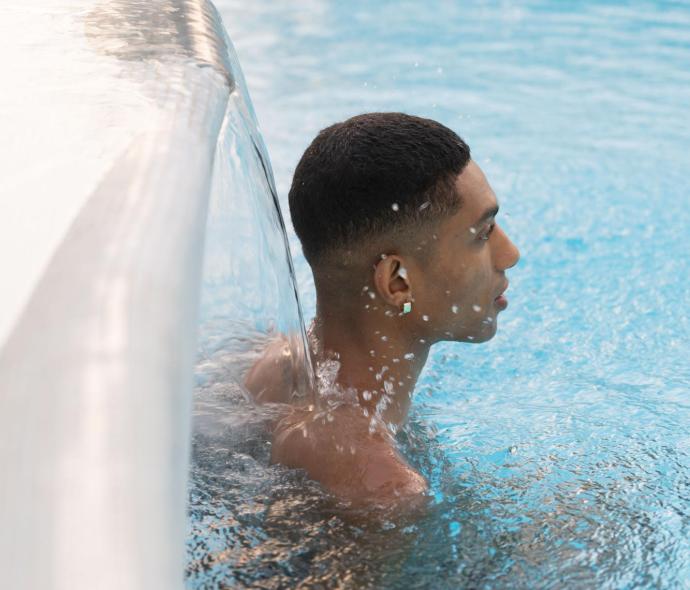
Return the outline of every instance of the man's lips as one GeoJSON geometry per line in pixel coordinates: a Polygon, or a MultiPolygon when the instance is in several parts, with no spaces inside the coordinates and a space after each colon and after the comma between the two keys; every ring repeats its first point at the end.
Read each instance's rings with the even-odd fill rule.
{"type": "Polygon", "coordinates": [[[495,305],[501,309],[505,309],[508,305],[508,300],[503,294],[507,289],[509,283],[506,281],[498,296],[494,300],[495,305]]]}

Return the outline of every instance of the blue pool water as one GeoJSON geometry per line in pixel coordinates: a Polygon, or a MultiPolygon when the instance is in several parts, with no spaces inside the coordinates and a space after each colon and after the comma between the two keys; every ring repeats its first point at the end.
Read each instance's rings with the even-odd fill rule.
{"type": "MultiPolygon", "coordinates": [[[[268,445],[261,430],[264,419],[239,402],[226,420],[234,433],[223,447],[197,438],[192,476],[188,587],[333,588],[690,588],[690,210],[690,2],[344,2],[312,0],[293,3],[224,1],[217,3],[238,52],[271,158],[284,213],[292,170],[318,129],[356,113],[377,110],[398,110],[439,119],[466,139],[501,201],[500,222],[522,251],[522,262],[510,272],[510,307],[501,315],[496,339],[482,346],[443,344],[435,347],[417,389],[410,424],[399,437],[409,459],[429,478],[435,499],[423,517],[386,519],[340,515],[316,484],[278,466],[267,467],[268,445]]],[[[303,308],[311,318],[314,302],[310,271],[288,226],[303,308]]]]}

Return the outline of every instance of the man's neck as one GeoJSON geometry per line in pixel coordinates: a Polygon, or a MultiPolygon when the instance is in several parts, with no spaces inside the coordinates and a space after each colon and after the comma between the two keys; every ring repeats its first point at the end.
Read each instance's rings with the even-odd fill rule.
{"type": "Polygon", "coordinates": [[[398,427],[405,421],[411,401],[411,396],[422,368],[427,360],[430,344],[422,339],[414,336],[405,326],[405,317],[397,314],[388,316],[372,312],[358,316],[340,311],[318,303],[313,332],[319,346],[317,362],[336,358],[340,365],[336,379],[336,385],[344,389],[352,388],[356,391],[358,401],[366,415],[378,415],[389,425],[398,427]]]}

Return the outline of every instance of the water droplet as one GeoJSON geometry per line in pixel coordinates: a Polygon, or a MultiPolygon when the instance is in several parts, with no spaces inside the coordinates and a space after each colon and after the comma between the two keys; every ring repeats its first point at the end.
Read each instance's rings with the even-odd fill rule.
{"type": "Polygon", "coordinates": [[[388,341],[388,337],[386,335],[382,335],[384,336],[381,336],[381,340],[385,342],[388,341]]]}
{"type": "Polygon", "coordinates": [[[384,253],[385,254],[381,254],[380,258],[382,259],[380,260],[385,260],[387,257],[388,256],[384,253]]]}
{"type": "Polygon", "coordinates": [[[423,315],[422,316],[423,321],[429,321],[429,316],[425,314],[423,315]]]}
{"type": "Polygon", "coordinates": [[[419,339],[419,342],[423,344],[427,342],[426,341],[425,339],[419,339]]]}
{"type": "Polygon", "coordinates": [[[399,204],[397,203],[393,203],[391,206],[392,210],[396,212],[399,211],[399,204]]]}
{"type": "Polygon", "coordinates": [[[376,296],[374,292],[373,291],[369,291],[368,294],[369,296],[372,300],[375,299],[376,296]]]}
{"type": "Polygon", "coordinates": [[[481,310],[481,306],[474,304],[472,307],[472,309],[476,312],[480,312],[481,310]]]}
{"type": "Polygon", "coordinates": [[[400,361],[400,359],[398,358],[393,358],[392,361],[394,363],[399,363],[400,361]]]}
{"type": "Polygon", "coordinates": [[[430,201],[426,201],[420,205],[418,209],[420,211],[422,211],[429,207],[431,204],[431,202],[430,201]]]}
{"type": "Polygon", "coordinates": [[[410,360],[414,359],[415,356],[414,353],[406,353],[404,356],[404,357],[406,360],[410,360]]]}
{"type": "Polygon", "coordinates": [[[459,310],[459,307],[456,305],[452,305],[451,307],[451,311],[455,314],[457,314],[459,310]]]}
{"type": "Polygon", "coordinates": [[[372,397],[371,392],[368,391],[368,390],[364,390],[362,394],[363,399],[367,401],[371,400],[372,397]]]}
{"type": "Polygon", "coordinates": [[[472,227],[469,228],[470,233],[474,234],[478,233],[477,232],[476,228],[472,227]]]}

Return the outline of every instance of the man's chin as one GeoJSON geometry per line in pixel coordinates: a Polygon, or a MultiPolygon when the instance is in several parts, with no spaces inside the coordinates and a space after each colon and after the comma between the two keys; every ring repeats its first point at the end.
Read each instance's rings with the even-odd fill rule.
{"type": "Polygon", "coordinates": [[[486,342],[490,340],[495,336],[497,329],[496,323],[495,319],[491,324],[485,325],[479,330],[478,330],[476,334],[468,335],[463,341],[476,344],[486,342]]]}
{"type": "Polygon", "coordinates": [[[496,327],[494,322],[492,325],[484,326],[475,332],[469,333],[465,333],[454,335],[447,331],[444,336],[444,337],[439,340],[454,342],[462,342],[476,344],[485,342],[493,338],[496,333],[496,327]]]}

